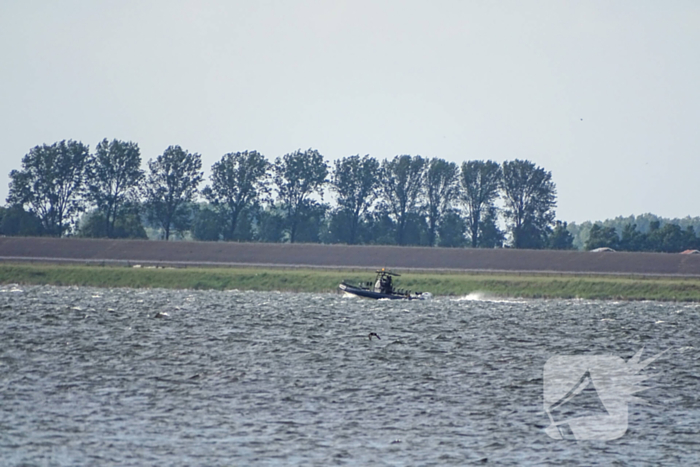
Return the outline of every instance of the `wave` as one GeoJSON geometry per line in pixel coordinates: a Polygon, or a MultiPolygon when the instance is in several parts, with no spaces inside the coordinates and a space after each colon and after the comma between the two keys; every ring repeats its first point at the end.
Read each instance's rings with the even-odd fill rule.
{"type": "Polygon", "coordinates": [[[487,292],[475,291],[463,296],[451,299],[451,301],[461,302],[462,301],[492,302],[499,303],[521,303],[522,300],[511,299],[507,299],[487,292]]]}

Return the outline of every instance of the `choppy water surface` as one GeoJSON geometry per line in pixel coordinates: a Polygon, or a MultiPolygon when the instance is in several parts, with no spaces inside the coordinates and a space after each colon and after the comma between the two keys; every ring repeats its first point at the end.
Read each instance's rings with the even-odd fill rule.
{"type": "Polygon", "coordinates": [[[327,294],[142,290],[5,286],[0,289],[0,465],[240,465],[263,464],[346,465],[585,464],[696,464],[700,453],[700,354],[698,350],[699,304],[629,303],[578,301],[499,301],[476,297],[408,302],[368,301],[327,294]],[[612,441],[552,440],[544,431],[550,422],[543,410],[543,368],[550,356],[612,354],[627,360],[645,346],[643,358],[669,351],[643,371],[654,376],[642,384],[649,389],[639,394],[650,405],[629,405],[629,429],[623,437],[612,441]],[[375,331],[382,339],[367,339],[375,331]]]}

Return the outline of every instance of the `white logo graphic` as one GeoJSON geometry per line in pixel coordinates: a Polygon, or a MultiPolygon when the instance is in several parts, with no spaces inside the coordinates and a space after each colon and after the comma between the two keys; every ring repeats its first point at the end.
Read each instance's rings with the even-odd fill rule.
{"type": "Polygon", "coordinates": [[[599,440],[611,440],[619,438],[626,433],[628,420],[628,402],[645,403],[647,402],[632,395],[648,388],[637,385],[650,377],[637,374],[643,369],[662,355],[665,351],[640,363],[641,349],[626,363],[618,356],[556,356],[549,359],[544,366],[544,408],[552,424],[544,430],[553,439],[599,440]]]}

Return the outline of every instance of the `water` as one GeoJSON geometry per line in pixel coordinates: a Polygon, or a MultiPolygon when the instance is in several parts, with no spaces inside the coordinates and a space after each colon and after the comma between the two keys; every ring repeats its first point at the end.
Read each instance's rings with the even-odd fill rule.
{"type": "Polygon", "coordinates": [[[530,465],[697,464],[700,451],[700,355],[697,341],[700,304],[542,300],[493,300],[481,295],[410,302],[351,299],[332,294],[184,291],[5,286],[0,289],[0,465],[530,465]],[[641,373],[655,375],[641,385],[649,389],[637,394],[650,405],[630,404],[627,433],[612,441],[554,440],[544,432],[550,423],[543,406],[543,367],[552,355],[617,355],[626,361],[644,347],[643,359],[668,350],[641,373]],[[382,339],[367,337],[373,331],[382,339]]]}

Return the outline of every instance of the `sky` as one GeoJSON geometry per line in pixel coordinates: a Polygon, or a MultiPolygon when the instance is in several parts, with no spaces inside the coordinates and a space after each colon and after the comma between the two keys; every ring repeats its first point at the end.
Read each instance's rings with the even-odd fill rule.
{"type": "Polygon", "coordinates": [[[329,161],[357,154],[383,159],[405,154],[441,158],[451,161],[528,159],[551,173],[558,190],[557,219],[575,223],[650,212],[665,217],[700,216],[700,1],[604,1],[330,0],[225,0],[195,1],[161,0],[3,0],[0,7],[0,203],[8,196],[9,171],[21,168],[21,159],[32,147],[72,138],[93,147],[104,138],[138,142],[144,165],[172,144],[201,155],[205,172],[226,153],[255,149],[271,160],[298,149],[316,148],[329,161]]]}

